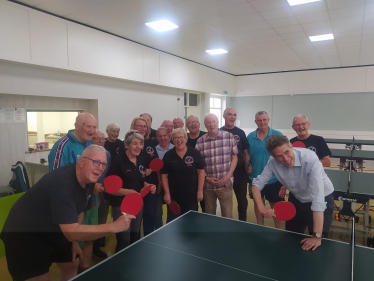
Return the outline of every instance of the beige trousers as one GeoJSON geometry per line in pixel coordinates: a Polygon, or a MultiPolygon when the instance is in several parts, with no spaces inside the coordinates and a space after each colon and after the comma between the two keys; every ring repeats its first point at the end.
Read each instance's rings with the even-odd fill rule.
{"type": "Polygon", "coordinates": [[[232,218],[233,198],[232,199],[233,190],[232,186],[226,187],[228,188],[217,190],[208,190],[204,189],[203,191],[205,206],[205,211],[206,213],[216,215],[217,201],[217,197],[220,203],[221,211],[223,217],[232,218]]]}

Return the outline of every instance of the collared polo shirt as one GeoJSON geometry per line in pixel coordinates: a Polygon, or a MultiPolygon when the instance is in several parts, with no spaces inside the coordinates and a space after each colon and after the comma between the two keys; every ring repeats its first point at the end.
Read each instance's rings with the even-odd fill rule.
{"type": "MultiPolygon", "coordinates": [[[[269,159],[270,155],[267,151],[265,146],[266,142],[271,136],[275,134],[279,135],[283,135],[282,133],[269,127],[269,132],[265,139],[262,142],[257,136],[257,129],[249,134],[248,133],[247,139],[249,143],[248,154],[249,152],[250,157],[249,161],[252,167],[252,171],[249,176],[251,181],[259,175],[261,174],[269,159]]],[[[269,180],[267,184],[271,184],[276,182],[278,178],[274,177],[269,180]]]]}
{"type": "Polygon", "coordinates": [[[170,143],[168,147],[164,150],[163,150],[159,144],[156,147],[157,152],[160,159],[164,159],[163,158],[166,152],[170,150],[175,147],[175,145],[171,143],[170,143]]]}

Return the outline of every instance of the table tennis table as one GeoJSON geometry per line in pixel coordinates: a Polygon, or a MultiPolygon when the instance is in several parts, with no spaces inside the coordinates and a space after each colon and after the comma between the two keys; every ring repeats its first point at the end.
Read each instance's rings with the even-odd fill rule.
{"type": "MultiPolygon", "coordinates": [[[[322,245],[315,251],[303,251],[300,245],[300,241],[308,236],[286,231],[206,214],[191,211],[149,235],[71,280],[80,281],[110,280],[143,281],[185,281],[219,281],[223,280],[238,281],[267,281],[271,280],[288,281],[329,281],[333,280],[346,281],[351,280],[351,244],[323,238],[322,245]]],[[[373,273],[372,264],[374,257],[374,250],[370,248],[355,246],[354,252],[354,280],[372,280],[373,273]]]]}
{"type": "MultiPolygon", "coordinates": [[[[324,138],[325,142],[327,143],[340,144],[344,144],[349,145],[353,144],[353,139],[340,139],[324,138]]],[[[365,140],[355,139],[354,142],[354,144],[359,146],[366,145],[374,145],[374,140],[365,140]]]]}

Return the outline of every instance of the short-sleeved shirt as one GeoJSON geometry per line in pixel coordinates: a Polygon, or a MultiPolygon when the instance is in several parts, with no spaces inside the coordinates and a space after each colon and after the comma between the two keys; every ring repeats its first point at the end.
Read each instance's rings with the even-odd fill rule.
{"type": "MultiPolygon", "coordinates": [[[[204,135],[198,139],[196,144],[196,148],[200,153],[204,162],[205,166],[205,171],[208,177],[213,177],[219,179],[228,173],[231,165],[232,155],[238,154],[238,149],[234,137],[231,133],[219,130],[218,135],[214,138],[209,137],[209,133],[204,135]]],[[[233,185],[233,177],[231,177],[229,181],[220,188],[209,183],[205,182],[203,187],[208,190],[217,190],[226,188],[233,185]]]]}
{"type": "Polygon", "coordinates": [[[165,154],[163,159],[164,165],[160,172],[163,174],[168,174],[168,180],[171,199],[175,201],[180,205],[184,205],[188,206],[192,203],[197,201],[198,179],[197,169],[201,170],[204,169],[204,164],[201,156],[199,152],[195,149],[187,146],[187,150],[185,154],[182,159],[177,153],[175,148],[172,149],[165,154]]]}
{"type": "MultiPolygon", "coordinates": [[[[250,147],[248,148],[248,152],[250,156],[250,163],[252,167],[252,171],[249,176],[251,181],[259,175],[261,174],[269,159],[270,155],[267,151],[265,145],[267,140],[273,135],[283,135],[282,133],[269,127],[269,131],[268,134],[262,142],[257,136],[257,129],[249,134],[248,133],[247,139],[249,143],[250,147]]],[[[269,180],[268,184],[276,183],[277,179],[275,176],[269,180]]]]}
{"type": "Polygon", "coordinates": [[[246,165],[248,163],[244,163],[244,150],[246,150],[249,148],[249,144],[244,131],[241,129],[237,127],[231,128],[233,129],[228,129],[224,127],[223,127],[219,129],[225,131],[232,133],[236,142],[238,149],[239,153],[238,154],[238,162],[236,168],[237,169],[242,167],[246,165]]]}
{"type": "MultiPolygon", "coordinates": [[[[107,175],[115,175],[119,176],[122,180],[123,184],[122,188],[127,189],[132,189],[138,192],[144,187],[146,162],[140,155],[136,157],[136,165],[130,161],[125,151],[123,151],[113,160],[110,168],[107,175]]],[[[125,196],[117,196],[111,195],[109,196],[112,207],[113,206],[119,207],[121,205],[122,201],[125,196]]]]}
{"type": "MultiPolygon", "coordinates": [[[[159,157],[156,148],[157,144],[156,140],[150,138],[150,139],[144,141],[144,148],[141,152],[140,155],[145,160],[146,164],[146,168],[149,168],[149,165],[151,161],[159,157]]],[[[146,176],[146,182],[150,184],[154,184],[157,185],[158,183],[158,179],[157,172],[153,172],[148,176],[146,176]]]]}
{"type": "Polygon", "coordinates": [[[51,171],[60,167],[69,164],[77,163],[80,156],[86,147],[92,144],[92,141],[85,142],[83,143],[79,142],[73,134],[74,130],[69,130],[67,135],[59,139],[53,146],[48,156],[49,170],[51,171]]]}
{"type": "Polygon", "coordinates": [[[163,158],[166,152],[170,150],[175,147],[174,144],[170,143],[168,147],[165,150],[161,148],[162,147],[158,144],[156,147],[156,150],[160,159],[164,159],[163,158]]]}
{"type": "Polygon", "coordinates": [[[111,156],[111,159],[114,159],[117,155],[123,151],[124,151],[124,143],[122,140],[118,139],[114,142],[111,142],[107,140],[105,141],[104,146],[105,149],[110,152],[111,156]]]}
{"type": "Polygon", "coordinates": [[[76,174],[76,164],[71,164],[52,171],[45,175],[28,191],[21,197],[16,202],[12,207],[3,228],[3,232],[22,232],[47,233],[57,233],[62,235],[53,235],[55,242],[64,244],[68,242],[60,229],[59,224],[69,224],[78,223],[78,215],[84,211],[89,202],[93,192],[94,187],[94,183],[86,185],[84,189],[79,183],[76,174]]]}
{"type": "Polygon", "coordinates": [[[319,159],[321,159],[332,154],[323,137],[311,134],[307,139],[301,140],[300,140],[296,137],[290,139],[290,142],[293,143],[297,141],[300,141],[304,143],[307,149],[314,151],[317,155],[319,159]]]}
{"type": "Polygon", "coordinates": [[[193,139],[190,138],[190,134],[188,132],[187,137],[188,137],[186,145],[190,147],[195,148],[197,140],[202,136],[206,134],[206,132],[202,131],[201,130],[197,138],[193,139]]]}
{"type": "Polygon", "coordinates": [[[334,190],[332,183],[326,174],[323,167],[316,154],[309,150],[304,148],[294,148],[295,162],[294,166],[289,168],[280,163],[271,156],[268,163],[261,174],[253,180],[252,184],[262,190],[269,180],[274,174],[282,184],[287,187],[294,196],[302,203],[311,202],[311,211],[324,211],[326,207],[325,197],[331,194],[334,190]]]}
{"type": "Polygon", "coordinates": [[[156,133],[157,131],[151,128],[151,131],[149,135],[149,139],[154,139],[155,141],[156,137],[156,133]]]}

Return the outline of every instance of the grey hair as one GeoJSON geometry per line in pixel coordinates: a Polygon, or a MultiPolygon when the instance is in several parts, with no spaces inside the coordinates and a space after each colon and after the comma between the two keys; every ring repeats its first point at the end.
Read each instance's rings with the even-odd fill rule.
{"type": "Polygon", "coordinates": [[[228,107],[230,108],[226,108],[223,113],[224,116],[226,114],[228,110],[233,109],[236,111],[236,109],[232,107],[228,107]]]}
{"type": "Polygon", "coordinates": [[[255,119],[258,115],[262,115],[265,114],[269,117],[268,113],[265,111],[258,111],[255,115],[255,119]]]}
{"type": "Polygon", "coordinates": [[[103,147],[98,145],[92,144],[86,148],[82,153],[80,157],[80,158],[83,157],[87,157],[87,155],[89,155],[94,152],[104,152],[102,153],[106,154],[106,149],[103,147]]]}
{"type": "Polygon", "coordinates": [[[273,156],[273,150],[277,147],[284,145],[282,144],[286,144],[290,147],[292,147],[289,140],[286,136],[280,135],[272,135],[266,142],[266,148],[269,154],[273,156]]]}
{"type": "Polygon", "coordinates": [[[294,125],[294,123],[295,119],[299,118],[303,118],[307,121],[305,122],[309,122],[308,118],[304,115],[302,114],[298,114],[293,118],[292,125],[294,125]]]}
{"type": "Polygon", "coordinates": [[[124,143],[128,145],[130,145],[134,138],[136,138],[144,142],[144,137],[138,132],[140,131],[134,130],[130,130],[126,133],[124,143]]]}
{"type": "Polygon", "coordinates": [[[168,133],[167,128],[162,126],[158,128],[156,132],[156,137],[158,135],[159,131],[163,130],[167,135],[168,133]]]}
{"type": "Polygon", "coordinates": [[[116,123],[112,123],[108,124],[106,128],[106,132],[108,132],[112,130],[120,130],[120,128],[118,124],[116,123]]]}
{"type": "Polygon", "coordinates": [[[174,129],[171,134],[172,139],[173,138],[175,134],[179,133],[183,134],[186,139],[187,137],[187,133],[185,129],[181,128],[176,128],[178,129],[174,129]]]}
{"type": "Polygon", "coordinates": [[[216,119],[218,123],[218,118],[215,114],[211,113],[207,113],[204,118],[204,124],[206,119],[206,118],[211,115],[213,115],[216,119]]]}
{"type": "Polygon", "coordinates": [[[186,120],[186,124],[187,123],[189,118],[196,118],[199,123],[199,118],[198,117],[193,115],[189,115],[186,120]]]}

